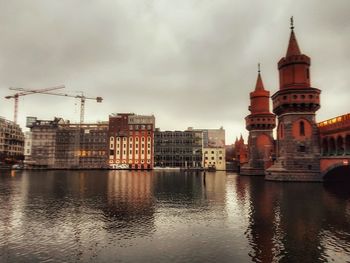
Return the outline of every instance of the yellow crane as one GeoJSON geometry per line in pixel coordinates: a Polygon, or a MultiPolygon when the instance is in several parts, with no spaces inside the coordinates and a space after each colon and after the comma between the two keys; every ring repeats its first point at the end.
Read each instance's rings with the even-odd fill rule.
{"type": "Polygon", "coordinates": [[[13,88],[11,87],[8,89],[12,90],[21,91],[12,95],[6,96],[4,97],[7,99],[14,99],[14,123],[17,123],[18,111],[19,97],[22,96],[33,94],[40,93],[48,92],[54,90],[65,88],[64,84],[59,86],[51,87],[50,88],[38,89],[31,89],[17,88],[13,88]]]}

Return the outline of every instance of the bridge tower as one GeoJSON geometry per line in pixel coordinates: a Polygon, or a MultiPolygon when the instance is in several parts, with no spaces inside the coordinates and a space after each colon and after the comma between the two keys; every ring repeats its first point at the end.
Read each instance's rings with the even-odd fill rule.
{"type": "Polygon", "coordinates": [[[249,109],[251,113],[245,118],[246,122],[246,128],[249,132],[248,144],[249,158],[248,163],[241,168],[240,175],[265,175],[265,170],[272,165],[272,156],[274,149],[274,143],[272,131],[275,127],[275,115],[270,112],[269,104],[270,92],[264,89],[264,87],[260,72],[260,65],[259,63],[258,75],[255,90],[250,93],[250,104],[249,109]]]}
{"type": "Polygon", "coordinates": [[[316,111],[320,108],[320,90],[312,87],[310,83],[310,58],[300,51],[294,31],[293,18],[291,18],[291,32],[286,55],[278,63],[280,86],[278,91],[272,96],[273,104],[273,112],[278,116],[277,137],[277,159],[274,165],[266,171],[266,179],[270,180],[293,181],[320,181],[320,150],[318,129],[316,124],[315,115],[316,111]]]}

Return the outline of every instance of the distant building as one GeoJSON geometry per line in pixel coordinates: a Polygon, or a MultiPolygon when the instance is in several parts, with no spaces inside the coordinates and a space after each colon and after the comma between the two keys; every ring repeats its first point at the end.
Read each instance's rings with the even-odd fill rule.
{"type": "Polygon", "coordinates": [[[24,135],[19,125],[15,123],[4,118],[0,117],[0,163],[6,163],[10,164],[15,163],[23,159],[24,149],[24,135]]]}
{"type": "Polygon", "coordinates": [[[217,170],[226,170],[225,152],[225,148],[215,148],[212,147],[208,148],[203,148],[203,167],[206,168],[211,169],[209,168],[214,168],[217,170]]]}
{"type": "Polygon", "coordinates": [[[67,123],[61,124],[57,132],[56,141],[55,163],[55,167],[60,168],[74,168],[87,169],[108,168],[108,122],[100,122],[102,123],[76,124],[67,123]]]}
{"type": "Polygon", "coordinates": [[[24,135],[25,136],[24,147],[24,157],[25,161],[26,161],[30,160],[31,156],[32,146],[32,132],[28,131],[26,131],[24,135]]]}
{"type": "Polygon", "coordinates": [[[234,144],[230,144],[232,145],[226,145],[225,147],[225,151],[226,169],[228,171],[237,171],[234,161],[235,157],[235,153],[234,144]]]}
{"type": "Polygon", "coordinates": [[[202,167],[202,131],[189,130],[185,131],[164,131],[156,130],[155,135],[155,166],[164,167],[194,168],[202,167]]]}
{"type": "Polygon", "coordinates": [[[31,145],[31,152],[30,165],[28,162],[28,165],[39,168],[55,168],[56,139],[56,135],[59,128],[59,125],[64,123],[64,120],[61,118],[55,118],[52,120],[39,120],[30,116],[31,120],[29,123],[27,120],[27,126],[30,130],[32,134],[31,145]]]}
{"type": "Polygon", "coordinates": [[[112,168],[141,169],[153,169],[154,163],[154,136],[155,118],[154,116],[136,115],[133,113],[120,113],[116,114],[109,115],[109,128],[108,132],[109,142],[109,166],[112,168]]]}
{"type": "Polygon", "coordinates": [[[209,147],[216,148],[225,148],[225,131],[223,127],[220,127],[220,129],[195,129],[192,127],[190,127],[186,130],[191,131],[199,131],[203,133],[203,147],[205,148],[209,147]]]}
{"type": "Polygon", "coordinates": [[[236,140],[234,144],[234,157],[235,155],[234,161],[238,171],[240,171],[240,168],[245,164],[248,162],[248,147],[245,143],[243,138],[241,134],[240,139],[236,138],[236,140]]]}
{"type": "Polygon", "coordinates": [[[203,146],[202,152],[203,156],[202,157],[202,167],[207,169],[212,168],[219,170],[226,170],[225,159],[225,131],[222,126],[220,129],[194,129],[190,126],[187,130],[192,131],[202,132],[202,148],[203,146]]]}

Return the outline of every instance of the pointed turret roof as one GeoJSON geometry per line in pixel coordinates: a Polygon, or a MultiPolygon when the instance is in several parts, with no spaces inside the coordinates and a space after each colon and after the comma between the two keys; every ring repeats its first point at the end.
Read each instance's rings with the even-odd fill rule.
{"type": "Polygon", "coordinates": [[[295,55],[301,55],[301,54],[296,37],[294,33],[294,30],[293,17],[291,17],[291,32],[288,46],[286,56],[287,57],[295,55]]]}
{"type": "Polygon", "coordinates": [[[256,84],[255,91],[264,90],[264,87],[260,72],[259,70],[256,84]]]}

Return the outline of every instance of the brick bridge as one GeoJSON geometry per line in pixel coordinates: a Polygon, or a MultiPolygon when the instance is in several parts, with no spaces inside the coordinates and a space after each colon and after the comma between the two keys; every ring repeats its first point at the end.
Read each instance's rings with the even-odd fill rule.
{"type": "Polygon", "coordinates": [[[343,180],[345,179],[350,180],[350,113],[344,115],[333,118],[329,120],[324,121],[317,124],[319,128],[320,133],[321,147],[321,173],[324,180],[343,180]]]}

